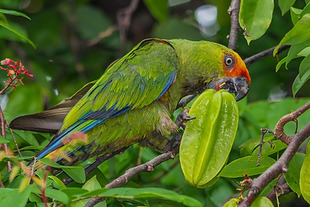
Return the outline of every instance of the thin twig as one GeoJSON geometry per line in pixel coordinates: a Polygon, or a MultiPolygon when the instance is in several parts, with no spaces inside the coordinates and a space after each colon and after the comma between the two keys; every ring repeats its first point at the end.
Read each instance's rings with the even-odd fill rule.
{"type": "MultiPolygon", "coordinates": [[[[5,120],[3,112],[1,106],[0,107],[0,115],[1,129],[1,133],[2,137],[6,139],[6,134],[5,130],[6,120],[5,120]]],[[[4,145],[3,143],[5,153],[7,154],[5,155],[11,155],[8,145],[5,143],[4,145]]],[[[12,164],[9,160],[7,163],[7,170],[9,173],[12,169],[12,164]]]]}
{"type": "Polygon", "coordinates": [[[118,11],[117,13],[118,29],[120,33],[121,46],[120,47],[120,52],[123,52],[125,45],[126,41],[126,37],[128,29],[131,24],[131,19],[132,15],[138,6],[139,0],[131,0],[130,5],[127,7],[118,11]]]}
{"type": "MultiPolygon", "coordinates": [[[[287,171],[287,166],[297,151],[300,146],[310,135],[310,121],[308,124],[297,133],[291,136],[291,141],[286,149],[276,163],[274,164],[269,168],[262,174],[257,178],[253,180],[251,187],[248,192],[246,196],[239,205],[239,207],[243,207],[250,206],[257,196],[266,185],[271,181],[276,178],[279,174],[284,173],[287,171]]],[[[302,109],[306,108],[304,106],[300,108],[302,109]]],[[[282,118],[278,123],[283,120],[282,118]]],[[[296,110],[299,111],[301,110],[296,110]]]]}
{"type": "MultiPolygon", "coordinates": [[[[273,52],[276,47],[277,46],[270,48],[266,50],[256,54],[245,59],[244,58],[244,63],[248,66],[266,57],[271,56],[272,56],[273,52]]],[[[290,46],[288,45],[284,45],[280,46],[280,47],[278,51],[278,55],[279,54],[286,50],[290,48],[290,46]]]]}
{"type": "Polygon", "coordinates": [[[231,25],[229,37],[229,41],[228,48],[235,50],[237,49],[237,45],[239,29],[239,16],[240,4],[240,0],[232,0],[230,6],[228,10],[229,15],[230,13],[231,25]]]}
{"type": "Polygon", "coordinates": [[[258,161],[257,166],[259,166],[261,162],[261,155],[263,143],[263,140],[266,133],[269,133],[274,134],[274,132],[265,128],[263,129],[261,129],[261,137],[259,146],[258,157],[258,161]]]}
{"type": "Polygon", "coordinates": [[[16,149],[20,157],[22,156],[22,155],[17,143],[12,129],[8,127],[8,124],[7,126],[9,130],[11,135],[16,147],[16,149]]]}

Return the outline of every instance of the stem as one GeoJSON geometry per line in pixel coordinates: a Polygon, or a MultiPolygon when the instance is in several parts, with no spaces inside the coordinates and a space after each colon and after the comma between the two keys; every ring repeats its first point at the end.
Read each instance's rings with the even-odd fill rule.
{"type": "MultiPolygon", "coordinates": [[[[1,128],[1,133],[2,137],[6,139],[5,127],[6,121],[4,117],[3,112],[1,106],[0,107],[0,112],[1,128]]],[[[7,144],[3,144],[5,153],[7,154],[5,155],[9,155],[11,154],[9,148],[7,144]]],[[[12,165],[10,161],[8,161],[7,165],[8,171],[9,173],[12,169],[12,165]]]]}
{"type": "Polygon", "coordinates": [[[240,0],[232,0],[230,6],[228,10],[229,15],[230,13],[231,23],[231,27],[229,37],[229,41],[228,48],[235,50],[236,50],[237,46],[238,37],[239,27],[239,16],[240,4],[240,0]]]}

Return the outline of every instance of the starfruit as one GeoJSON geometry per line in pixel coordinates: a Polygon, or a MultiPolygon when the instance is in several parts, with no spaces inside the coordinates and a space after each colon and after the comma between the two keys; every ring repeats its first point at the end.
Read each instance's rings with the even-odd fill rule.
{"type": "Polygon", "coordinates": [[[209,89],[202,93],[194,102],[189,112],[189,117],[195,117],[195,119],[187,122],[180,146],[180,162],[183,173],[186,179],[190,184],[199,188],[203,188],[213,184],[217,180],[217,176],[226,163],[234,141],[237,130],[239,117],[237,104],[233,96],[225,90],[216,91],[209,89]]]}

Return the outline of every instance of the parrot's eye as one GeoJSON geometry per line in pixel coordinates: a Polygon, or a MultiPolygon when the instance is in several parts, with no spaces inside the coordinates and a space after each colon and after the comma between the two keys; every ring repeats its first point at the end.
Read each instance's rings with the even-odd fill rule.
{"type": "Polygon", "coordinates": [[[228,54],[226,54],[224,58],[224,62],[227,68],[231,69],[231,67],[232,69],[235,63],[235,59],[232,55],[228,54]]]}

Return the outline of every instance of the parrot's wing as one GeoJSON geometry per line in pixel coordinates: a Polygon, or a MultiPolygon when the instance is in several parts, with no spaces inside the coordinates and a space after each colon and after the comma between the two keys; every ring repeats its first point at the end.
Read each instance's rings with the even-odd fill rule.
{"type": "Polygon", "coordinates": [[[63,124],[63,121],[65,117],[72,108],[86,93],[95,83],[95,81],[89,83],[84,86],[71,97],[63,100],[60,103],[49,109],[38,113],[18,117],[10,122],[9,127],[13,129],[27,130],[32,131],[56,134],[59,130],[63,124]]]}
{"type": "Polygon", "coordinates": [[[175,79],[178,65],[178,57],[172,45],[166,41],[155,39],[149,39],[143,41],[139,44],[125,56],[110,66],[104,74],[76,105],[72,109],[66,117],[63,125],[60,131],[50,143],[36,156],[38,160],[54,150],[64,145],[62,140],[68,135],[77,132],[86,132],[113,117],[115,117],[131,109],[144,107],[159,99],[168,89],[175,79]]]}

